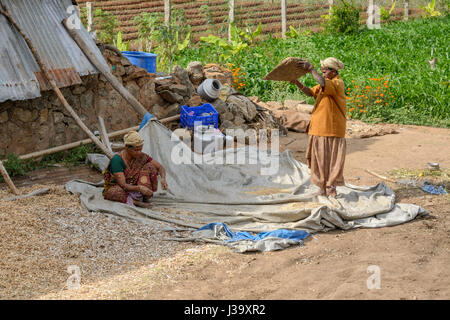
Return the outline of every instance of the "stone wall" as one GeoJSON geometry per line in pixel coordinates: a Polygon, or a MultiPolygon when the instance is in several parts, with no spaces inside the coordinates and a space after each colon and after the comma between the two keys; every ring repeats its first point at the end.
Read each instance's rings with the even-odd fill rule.
{"type": "MultiPolygon", "coordinates": [[[[125,57],[105,48],[103,55],[117,79],[151,113],[159,119],[179,114],[182,105],[197,106],[207,102],[198,95],[197,90],[200,83],[206,78],[218,79],[221,83],[229,88],[225,97],[210,102],[220,114],[219,129],[235,128],[257,128],[278,126],[271,115],[244,96],[232,89],[233,79],[231,72],[215,64],[203,66],[198,62],[192,62],[186,70],[177,65],[168,79],[158,79],[155,75],[133,65],[125,57]]],[[[4,159],[10,153],[21,155],[85,139],[88,137],[76,124],[65,109],[53,91],[42,92],[40,98],[21,101],[8,101],[0,104],[0,159],[4,159]]],[[[103,75],[91,75],[82,78],[82,84],[60,89],[63,95],[81,119],[92,132],[99,129],[97,116],[102,116],[108,132],[115,131],[139,125],[141,117],[134,110],[110,84],[103,75]]],[[[172,130],[180,126],[177,122],[169,125],[172,130]]]]}
{"type": "MultiPolygon", "coordinates": [[[[73,142],[87,138],[86,134],[80,129],[61,103],[53,91],[45,91],[40,98],[21,101],[7,101],[0,104],[0,159],[4,158],[10,153],[21,155],[73,142]]],[[[104,118],[107,131],[110,132],[138,125],[140,117],[102,75],[91,75],[82,78],[82,84],[60,89],[63,95],[81,119],[91,131],[98,130],[98,114],[104,118]]],[[[105,51],[104,55],[110,65],[114,75],[143,105],[147,109],[152,113],[152,106],[157,104],[164,105],[164,101],[155,91],[155,75],[148,73],[144,70],[131,65],[127,59],[119,57],[109,51],[105,51]]]]}

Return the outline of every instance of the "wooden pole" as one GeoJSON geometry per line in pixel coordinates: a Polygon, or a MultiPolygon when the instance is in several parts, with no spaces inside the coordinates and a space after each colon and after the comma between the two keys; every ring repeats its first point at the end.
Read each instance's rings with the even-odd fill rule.
{"type": "Polygon", "coordinates": [[[229,13],[228,36],[228,41],[231,42],[231,25],[234,21],[235,5],[235,1],[233,0],[229,0],[229,13]]]}
{"type": "Polygon", "coordinates": [[[67,18],[63,20],[63,24],[68,32],[86,56],[90,61],[101,73],[111,84],[134,109],[137,113],[143,116],[148,112],[136,98],[125,88],[123,86],[110,71],[109,68],[105,67],[96,56],[92,50],[87,46],[80,34],[81,31],[74,28],[71,28],[67,18]]]}
{"type": "Polygon", "coordinates": [[[87,30],[89,33],[93,31],[94,29],[94,13],[93,6],[91,2],[87,2],[86,4],[87,14],[87,30]]]}
{"type": "Polygon", "coordinates": [[[106,147],[112,152],[112,148],[108,136],[104,122],[104,119],[100,116],[98,116],[99,125],[99,129],[101,140],[106,147]]]}
{"type": "Polygon", "coordinates": [[[70,105],[68,103],[59,89],[49,72],[47,68],[42,61],[39,56],[32,43],[21,28],[13,18],[7,7],[6,6],[4,11],[0,9],[0,13],[3,14],[18,31],[22,36],[27,44],[35,59],[38,65],[43,72],[47,80],[59,99],[62,103],[65,108],[75,121],[77,124],[90,138],[108,157],[112,158],[113,155],[100,141],[87,127],[81,120],[70,105]]]}
{"type": "Polygon", "coordinates": [[[332,5],[333,7],[334,1],[332,0],[328,0],[329,4],[329,15],[331,15],[332,5]]]}
{"type": "Polygon", "coordinates": [[[409,16],[409,0],[405,0],[404,9],[404,20],[408,20],[409,16]]]}
{"type": "Polygon", "coordinates": [[[394,180],[389,178],[378,174],[367,169],[365,169],[366,172],[374,176],[379,178],[393,183],[398,183],[394,180]]]}
{"type": "Polygon", "coordinates": [[[42,195],[49,193],[50,189],[51,188],[44,188],[28,193],[28,194],[11,197],[3,199],[4,200],[9,201],[13,201],[26,198],[28,197],[42,195]]]}
{"type": "Polygon", "coordinates": [[[164,0],[164,21],[167,26],[171,25],[170,24],[171,16],[171,0],[164,0]]]}
{"type": "Polygon", "coordinates": [[[15,195],[19,195],[20,193],[16,187],[15,186],[8,173],[3,165],[2,161],[0,159],[0,172],[2,175],[5,181],[11,190],[15,195]]]}
{"type": "MultiPolygon", "coordinates": [[[[79,141],[48,149],[27,154],[19,156],[19,159],[24,160],[35,158],[46,155],[75,148],[87,144],[92,143],[91,139],[85,139],[79,141]]],[[[108,138],[111,138],[123,135],[131,131],[137,131],[139,128],[139,126],[132,127],[113,132],[107,134],[108,138]]],[[[181,117],[179,115],[174,116],[159,120],[161,123],[165,123],[177,120],[181,117]]]]}
{"type": "Polygon", "coordinates": [[[282,0],[281,3],[281,9],[282,27],[282,38],[286,38],[287,24],[287,0],[282,0]]]}

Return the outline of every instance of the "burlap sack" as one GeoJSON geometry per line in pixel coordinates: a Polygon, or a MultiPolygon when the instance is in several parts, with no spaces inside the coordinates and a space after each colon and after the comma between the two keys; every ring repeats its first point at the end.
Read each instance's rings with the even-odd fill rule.
{"type": "Polygon", "coordinates": [[[307,128],[309,124],[311,115],[310,114],[298,112],[297,110],[276,110],[272,112],[274,113],[275,117],[279,118],[284,127],[290,131],[306,133],[307,132],[307,128]]]}
{"type": "MultiPolygon", "coordinates": [[[[300,66],[300,62],[306,62],[308,61],[293,57],[288,57],[281,62],[270,72],[262,80],[267,80],[288,81],[295,80],[308,73],[308,69],[304,69],[300,66]]],[[[309,62],[305,65],[309,66],[309,62]]]]}

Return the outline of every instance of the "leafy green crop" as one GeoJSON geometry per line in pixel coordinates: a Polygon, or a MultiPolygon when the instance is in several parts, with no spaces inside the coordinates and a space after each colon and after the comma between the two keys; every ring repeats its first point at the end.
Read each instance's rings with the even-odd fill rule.
{"type": "MultiPolygon", "coordinates": [[[[358,33],[341,35],[314,34],[310,36],[298,35],[291,39],[278,39],[270,37],[224,59],[223,64],[231,63],[240,69],[245,78],[239,80],[246,84],[241,90],[246,96],[258,96],[263,100],[306,99],[310,104],[314,101],[304,95],[292,84],[285,82],[261,80],[284,58],[291,56],[307,59],[314,64],[316,69],[320,69],[320,60],[333,56],[344,62],[345,68],[339,72],[347,87],[352,89],[356,86],[364,87],[372,84],[371,78],[389,77],[389,90],[394,97],[387,106],[374,105],[364,106],[367,111],[362,118],[366,120],[375,119],[385,122],[428,125],[450,127],[450,111],[448,37],[450,33],[450,22],[448,16],[421,19],[383,24],[381,29],[370,30],[365,29],[358,33]],[[429,60],[436,57],[436,65],[434,70],[430,68],[429,60]],[[431,57],[432,47],[434,52],[431,57]]],[[[224,52],[222,47],[201,43],[196,47],[190,48],[175,58],[178,64],[185,67],[191,61],[200,61],[204,63],[218,63],[217,57],[224,52]]],[[[299,80],[310,88],[317,84],[310,74],[299,80]]]]}

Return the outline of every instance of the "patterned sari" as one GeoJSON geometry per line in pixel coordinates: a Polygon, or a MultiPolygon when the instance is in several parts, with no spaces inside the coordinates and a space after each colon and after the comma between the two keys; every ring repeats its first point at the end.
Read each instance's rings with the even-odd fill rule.
{"type": "MultiPolygon", "coordinates": [[[[132,159],[124,172],[125,178],[127,184],[145,186],[154,192],[157,191],[158,183],[158,171],[155,166],[151,162],[153,159],[145,153],[141,153],[138,157],[132,159]]],[[[109,164],[104,173],[104,188],[103,195],[105,199],[124,203],[133,204],[132,198],[139,201],[148,201],[149,197],[145,197],[139,192],[132,192],[126,191],[119,185],[117,183],[114,176],[110,171],[110,166],[109,164]]]]}

